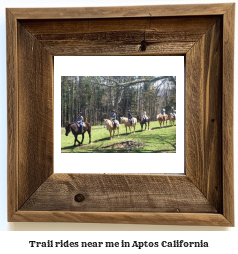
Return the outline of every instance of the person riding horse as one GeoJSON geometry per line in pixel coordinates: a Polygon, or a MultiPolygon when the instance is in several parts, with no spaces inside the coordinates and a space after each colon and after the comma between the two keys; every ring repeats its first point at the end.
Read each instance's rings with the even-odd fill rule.
{"type": "Polygon", "coordinates": [[[81,130],[82,135],[84,131],[83,128],[83,124],[82,126],[83,119],[82,112],[79,112],[78,116],[76,120],[76,125],[79,126],[80,126],[81,130]]]}
{"type": "Polygon", "coordinates": [[[161,111],[161,113],[164,119],[164,121],[166,121],[166,117],[165,110],[164,106],[162,106],[161,111]]]}
{"type": "Polygon", "coordinates": [[[146,110],[144,108],[143,110],[143,114],[142,112],[143,121],[144,119],[146,123],[147,122],[147,118],[148,119],[146,114],[146,110]]]}
{"type": "Polygon", "coordinates": [[[127,110],[128,114],[128,121],[131,121],[131,126],[133,126],[133,117],[131,112],[129,111],[131,110],[127,110]]]}
{"type": "Polygon", "coordinates": [[[175,112],[174,107],[171,107],[171,112],[174,117],[175,112]]]}
{"type": "Polygon", "coordinates": [[[114,124],[115,130],[116,128],[116,115],[115,110],[112,110],[111,116],[111,120],[114,124]]]}

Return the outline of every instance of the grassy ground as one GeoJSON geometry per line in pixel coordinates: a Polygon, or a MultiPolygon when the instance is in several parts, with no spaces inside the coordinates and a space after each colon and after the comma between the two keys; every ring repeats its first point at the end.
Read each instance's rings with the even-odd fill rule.
{"type": "MultiPolygon", "coordinates": [[[[86,153],[90,152],[97,153],[109,153],[114,152],[122,153],[126,152],[147,153],[176,153],[176,126],[170,126],[170,124],[166,127],[159,128],[159,123],[155,121],[150,123],[150,129],[145,131],[141,131],[141,126],[137,122],[135,135],[132,131],[131,135],[128,129],[126,135],[126,129],[123,124],[120,124],[119,138],[116,130],[115,135],[110,141],[110,135],[108,130],[102,126],[93,126],[91,136],[91,144],[89,144],[89,137],[87,132],[85,132],[83,145],[79,146],[78,143],[74,148],[74,137],[72,133],[69,134],[69,136],[65,136],[65,129],[61,127],[61,152],[66,153],[86,153]],[[121,142],[126,145],[128,140],[130,144],[134,143],[134,146],[130,146],[118,145],[110,146],[113,144],[121,142]]],[[[81,141],[82,137],[83,136],[79,135],[77,140],[81,141]]]]}

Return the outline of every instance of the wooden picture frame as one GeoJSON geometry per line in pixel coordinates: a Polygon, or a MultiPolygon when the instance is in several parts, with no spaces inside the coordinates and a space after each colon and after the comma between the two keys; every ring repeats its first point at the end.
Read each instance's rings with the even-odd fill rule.
{"type": "Polygon", "coordinates": [[[186,5],[79,8],[14,8],[6,9],[7,36],[7,82],[8,114],[8,222],[85,222],[155,224],[168,225],[187,225],[234,226],[233,141],[233,89],[234,55],[234,28],[235,4],[186,5]],[[54,55],[134,55],[143,57],[145,55],[184,55],[186,60],[185,133],[185,175],[160,175],[146,174],[140,175],[126,174],[55,174],[53,163],[53,75],[54,55]]]}

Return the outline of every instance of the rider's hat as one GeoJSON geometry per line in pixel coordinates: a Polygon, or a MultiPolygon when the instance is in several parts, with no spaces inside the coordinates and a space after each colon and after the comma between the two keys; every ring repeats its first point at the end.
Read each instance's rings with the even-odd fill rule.
{"type": "Polygon", "coordinates": [[[112,112],[115,112],[115,110],[112,110],[112,112]]]}
{"type": "Polygon", "coordinates": [[[82,115],[82,112],[80,112],[78,113],[82,115]]]}
{"type": "Polygon", "coordinates": [[[143,110],[145,111],[147,109],[144,108],[143,110]]]}
{"type": "Polygon", "coordinates": [[[173,106],[172,108],[174,108],[173,106]]]}
{"type": "Polygon", "coordinates": [[[128,112],[130,112],[129,108],[127,111],[128,112]]]}

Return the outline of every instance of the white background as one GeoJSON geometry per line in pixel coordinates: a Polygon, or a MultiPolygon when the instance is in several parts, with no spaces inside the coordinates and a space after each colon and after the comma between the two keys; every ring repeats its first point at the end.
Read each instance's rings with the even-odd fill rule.
{"type": "MultiPolygon", "coordinates": [[[[205,253],[223,252],[237,253],[237,248],[238,226],[231,228],[222,227],[174,226],[144,225],[104,224],[78,223],[7,223],[7,213],[6,209],[7,205],[7,156],[6,152],[7,148],[7,128],[6,121],[7,117],[6,96],[6,72],[5,11],[5,7],[39,7],[102,6],[135,5],[176,4],[209,3],[238,2],[228,0],[216,1],[212,0],[206,1],[202,0],[198,1],[194,0],[187,1],[163,0],[135,1],[131,0],[111,1],[102,0],[98,1],[92,1],[86,0],[82,1],[70,0],[59,0],[55,1],[49,0],[37,0],[33,1],[27,0],[1,0],[0,5],[0,78],[0,117],[1,121],[0,128],[0,167],[1,171],[0,180],[0,228],[3,232],[0,233],[0,247],[3,253],[10,253],[13,251],[25,251],[33,253],[37,250],[29,249],[28,244],[28,240],[45,240],[49,238],[61,239],[65,240],[70,239],[83,239],[87,238],[89,242],[90,237],[98,239],[107,239],[116,241],[120,238],[127,240],[134,240],[135,238],[152,239],[161,239],[168,238],[172,240],[174,238],[183,239],[208,240],[212,246],[208,249],[162,249],[155,249],[156,253],[170,253],[175,250],[178,253],[186,252],[205,253]],[[35,232],[4,232],[5,231],[20,231],[26,231],[30,230],[35,232]],[[39,232],[48,230],[62,231],[60,232],[39,232]],[[79,232],[81,231],[106,231],[104,232],[79,232]],[[63,232],[72,230],[77,232],[63,232]],[[128,231],[139,231],[137,232],[126,232],[128,231]],[[163,232],[165,231],[175,231],[173,232],[163,232]],[[209,232],[211,231],[220,231],[218,232],[209,232]],[[115,231],[113,232],[105,232],[107,231],[115,231]]],[[[237,195],[238,173],[237,175],[238,163],[238,156],[234,156],[235,168],[235,198],[236,218],[238,217],[237,195]]],[[[237,127],[238,125],[238,118],[234,116],[234,151],[236,155],[238,151],[237,127]]],[[[237,91],[238,83],[236,70],[235,77],[235,93],[234,108],[236,113],[238,106],[238,95],[237,91]]],[[[235,68],[237,71],[237,44],[236,42],[235,57],[235,68]]],[[[52,253],[61,252],[58,250],[54,251],[49,249],[45,250],[52,253]]],[[[236,39],[237,35],[238,23],[236,18],[236,39]]],[[[38,249],[37,253],[42,253],[42,249],[38,249]]],[[[79,253],[80,249],[73,252],[79,253]]],[[[238,13],[236,4],[236,14],[238,13]]],[[[99,248],[93,251],[99,251],[99,248]]],[[[117,250],[121,252],[121,249],[117,250]]]]}
{"type": "MultiPolygon", "coordinates": [[[[54,57],[54,136],[54,172],[57,173],[184,173],[184,82],[184,56],[145,56],[141,57],[135,56],[104,56],[78,57],[54,57]],[[177,117],[176,124],[176,153],[138,153],[122,154],[114,153],[110,154],[94,153],[83,154],[75,153],[61,153],[61,76],[139,76],[176,76],[176,110],[177,117]],[[113,167],[105,167],[105,161],[110,165],[114,161],[118,161],[118,157],[127,166],[122,167],[120,163],[114,163],[113,167]],[[129,166],[132,161],[134,166],[129,166]],[[156,162],[160,159],[160,165],[156,162]],[[87,168],[87,172],[81,170],[87,168]],[[65,172],[65,168],[70,171],[65,172]]],[[[67,138],[72,140],[72,146],[75,138],[72,135],[67,138]]],[[[114,138],[116,143],[117,131],[114,138]]],[[[137,130],[141,127],[137,125],[137,130]]],[[[133,133],[129,138],[133,138],[133,133]]],[[[159,135],[159,129],[156,134],[159,135]]],[[[110,137],[108,131],[108,139],[110,137]]],[[[84,136],[88,136],[87,132],[84,136]]]]}

